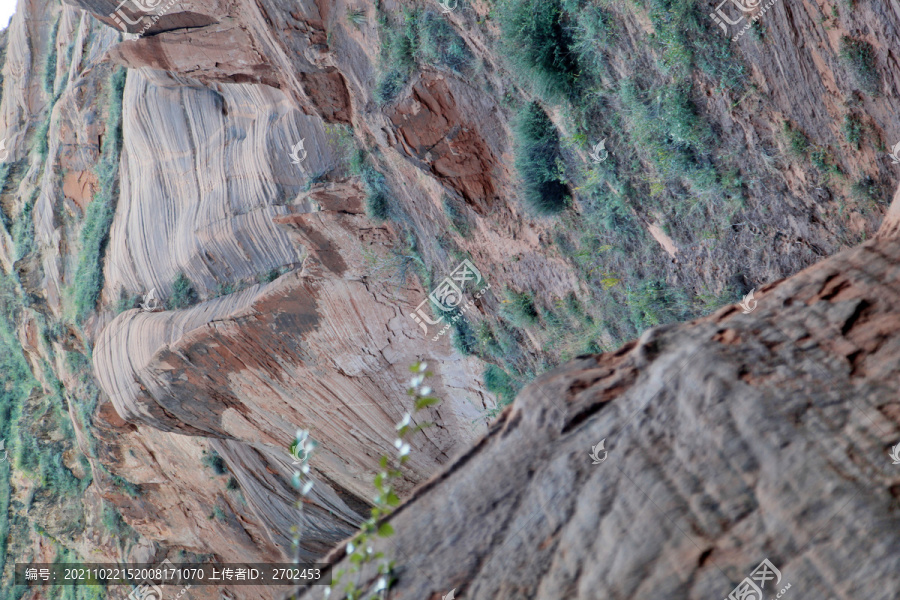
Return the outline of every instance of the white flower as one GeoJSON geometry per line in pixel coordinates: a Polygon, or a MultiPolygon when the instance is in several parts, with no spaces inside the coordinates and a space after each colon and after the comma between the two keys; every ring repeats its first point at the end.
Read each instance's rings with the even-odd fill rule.
{"type": "Polygon", "coordinates": [[[308,480],[303,486],[302,490],[301,491],[302,495],[306,495],[310,492],[313,487],[314,483],[312,480],[308,480]]]}
{"type": "Polygon", "coordinates": [[[346,550],[347,554],[351,554],[354,552],[355,548],[354,544],[351,542],[347,544],[347,546],[346,550]]]}
{"type": "Polygon", "coordinates": [[[300,468],[301,472],[305,475],[308,475],[310,471],[310,466],[309,468],[308,464],[303,464],[300,468]]]}
{"type": "Polygon", "coordinates": [[[330,596],[332,591],[330,587],[326,587],[324,590],[323,595],[323,597],[327,600],[330,596]]]}
{"type": "Polygon", "coordinates": [[[431,394],[432,390],[433,389],[427,386],[423,387],[420,391],[420,395],[423,396],[427,396],[431,394]]]}
{"type": "Polygon", "coordinates": [[[410,453],[411,447],[408,443],[402,443],[402,445],[398,447],[399,452],[399,456],[402,457],[406,456],[410,453]]]}
{"type": "Polygon", "coordinates": [[[411,421],[411,416],[408,412],[403,418],[400,423],[396,424],[396,429],[399,430],[405,427],[410,425],[411,421]]]}
{"type": "Polygon", "coordinates": [[[385,577],[380,577],[377,581],[373,589],[373,592],[379,592],[387,588],[387,582],[385,577]]]}
{"type": "Polygon", "coordinates": [[[418,370],[423,373],[426,371],[428,365],[424,362],[423,362],[421,363],[420,364],[418,370]]]}
{"type": "Polygon", "coordinates": [[[418,388],[422,383],[424,380],[424,375],[419,374],[413,377],[410,382],[410,387],[414,388],[418,388]]]}

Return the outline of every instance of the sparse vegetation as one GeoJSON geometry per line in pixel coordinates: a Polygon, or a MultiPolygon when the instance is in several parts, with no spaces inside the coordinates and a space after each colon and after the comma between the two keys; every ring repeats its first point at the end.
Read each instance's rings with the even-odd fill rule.
{"type": "Polygon", "coordinates": [[[465,213],[464,203],[449,196],[445,195],[442,201],[444,213],[450,223],[452,229],[464,238],[468,237],[470,233],[470,226],[465,213]]]}
{"type": "Polygon", "coordinates": [[[855,150],[860,150],[860,142],[862,138],[864,130],[864,125],[858,115],[849,112],[844,118],[842,128],[847,143],[853,146],[855,150]]]}
{"type": "Polygon", "coordinates": [[[360,9],[350,9],[347,13],[347,21],[358,28],[363,25],[367,22],[366,14],[364,10],[360,9]]]}
{"type": "Polygon", "coordinates": [[[446,20],[432,11],[404,9],[402,22],[392,22],[384,12],[379,12],[379,34],[381,38],[380,65],[374,93],[376,100],[381,104],[387,104],[395,100],[400,91],[404,87],[420,61],[435,67],[445,67],[459,73],[465,69],[473,59],[463,40],[446,20]]]}
{"type": "Polygon", "coordinates": [[[179,272],[174,279],[172,286],[173,289],[171,297],[167,300],[167,305],[170,310],[181,309],[189,307],[199,302],[199,297],[191,282],[183,272],[179,272]]]}
{"type": "Polygon", "coordinates": [[[483,376],[486,389],[495,395],[502,406],[512,403],[521,388],[510,375],[502,369],[490,363],[485,369],[483,376]]]}
{"type": "Polygon", "coordinates": [[[57,15],[48,37],[48,42],[46,60],[44,66],[42,82],[44,91],[50,96],[54,96],[57,65],[57,54],[56,43],[60,24],[61,16],[57,15]]]}
{"type": "Polygon", "coordinates": [[[517,143],[515,160],[517,169],[522,180],[524,199],[529,208],[539,215],[548,215],[561,212],[569,205],[569,191],[559,172],[558,164],[561,160],[559,138],[556,129],[541,107],[536,103],[530,103],[520,114],[516,125],[517,143]]]}
{"type": "Polygon", "coordinates": [[[888,199],[882,186],[871,176],[865,176],[852,184],[851,189],[851,194],[858,200],[875,204],[885,203],[888,199]]]}
{"type": "Polygon", "coordinates": [[[463,40],[444,17],[434,12],[427,10],[416,12],[413,17],[415,21],[416,42],[414,46],[415,56],[421,61],[437,67],[446,67],[458,73],[462,73],[468,67],[472,60],[472,56],[463,40]]]}
{"type": "Polygon", "coordinates": [[[475,355],[477,347],[477,340],[474,331],[465,315],[460,315],[458,319],[453,322],[452,335],[452,344],[455,349],[463,355],[475,355]]]}
{"type": "Polygon", "coordinates": [[[871,95],[877,95],[880,91],[881,85],[876,66],[875,51],[871,44],[863,40],[855,40],[847,36],[842,36],[840,47],[840,56],[850,67],[860,88],[871,95]]]}
{"type": "Polygon", "coordinates": [[[517,292],[513,290],[506,290],[506,301],[501,306],[501,313],[505,318],[518,327],[528,327],[536,325],[539,321],[539,316],[532,295],[528,292],[517,292]]]}
{"type": "Polygon", "coordinates": [[[787,121],[783,121],[783,132],[787,140],[790,149],[793,154],[797,156],[806,156],[810,147],[810,142],[804,133],[798,129],[796,129],[787,121]]]}
{"type": "Polygon", "coordinates": [[[389,200],[389,190],[385,176],[379,172],[368,162],[364,151],[360,150],[355,152],[350,163],[350,170],[353,175],[360,177],[366,189],[366,200],[365,207],[367,216],[374,220],[381,221],[389,219],[392,215],[389,200]]]}
{"type": "Polygon", "coordinates": [[[224,475],[228,473],[228,468],[223,458],[214,450],[204,451],[201,460],[202,465],[212,470],[217,475],[224,475]]]}
{"type": "Polygon", "coordinates": [[[83,320],[95,309],[103,287],[102,258],[114,214],[117,196],[117,184],[119,157],[122,137],[122,99],[127,73],[125,68],[119,68],[110,75],[108,83],[106,133],[101,151],[101,158],[96,168],[100,189],[87,208],[79,239],[80,244],[73,288],[75,312],[78,319],[83,320]]]}
{"type": "Polygon", "coordinates": [[[499,0],[496,13],[500,16],[504,53],[516,72],[522,80],[529,82],[534,91],[543,98],[558,100],[570,97],[573,92],[579,68],[572,48],[573,40],[569,31],[562,23],[563,10],[560,0],[499,0]]]}

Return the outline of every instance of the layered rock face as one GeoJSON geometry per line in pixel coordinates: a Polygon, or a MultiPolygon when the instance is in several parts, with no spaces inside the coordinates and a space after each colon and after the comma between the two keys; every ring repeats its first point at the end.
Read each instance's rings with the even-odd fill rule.
{"type": "MultiPolygon", "coordinates": [[[[895,598],[900,593],[898,540],[900,472],[887,453],[900,441],[900,353],[900,295],[897,288],[900,242],[888,223],[879,238],[761,290],[752,313],[730,306],[698,322],[652,330],[614,353],[586,356],[544,375],[527,387],[481,442],[422,487],[387,520],[397,533],[389,542],[378,541],[374,547],[398,563],[391,598],[439,598],[451,591],[464,598],[735,598],[731,593],[766,559],[781,573],[756,581],[767,599],[789,587],[790,597],[895,598]]],[[[330,555],[335,571],[349,569],[342,547],[330,555]]],[[[358,577],[364,589],[373,586],[379,575],[371,568],[358,577]]],[[[301,597],[320,598],[322,590],[309,588],[301,597]]]]}
{"type": "MultiPolygon", "coordinates": [[[[130,549],[107,548],[110,559],[151,560],[176,548],[233,561],[281,560],[292,555],[292,527],[302,530],[300,558],[314,561],[354,532],[368,510],[379,457],[392,451],[396,423],[412,408],[405,388],[409,363],[427,360],[441,405],[415,418],[437,423],[418,437],[398,491],[405,495],[439,471],[392,519],[398,532],[390,552],[399,559],[398,597],[439,598],[453,588],[466,597],[722,597],[766,555],[804,595],[838,588],[845,597],[885,597],[890,574],[895,483],[879,462],[896,424],[891,347],[896,309],[889,285],[895,254],[896,207],[879,240],[766,290],[751,316],[728,309],[694,325],[654,331],[616,353],[581,359],[540,379],[486,436],[485,420],[498,401],[483,388],[483,363],[452,348],[449,334],[432,343],[409,315],[464,257],[479,267],[494,289],[535,290],[549,304],[587,286],[558,250],[558,224],[523,216],[514,180],[507,98],[519,93],[491,48],[489,7],[478,1],[446,16],[479,63],[477,79],[428,66],[411,75],[394,100],[379,107],[373,98],[381,44],[374,7],[327,0],[186,0],[174,3],[66,0],[56,45],[76,58],[56,67],[57,80],[69,81],[51,118],[47,169],[24,144],[35,136],[24,127],[12,140],[13,159],[21,162],[19,209],[32,190],[37,260],[22,259],[11,235],[0,234],[4,272],[16,271],[46,314],[62,318],[79,248],[77,225],[100,187],[94,168],[107,135],[97,110],[99,71],[127,66],[116,204],[103,259],[103,286],[96,313],[58,337],[59,357],[45,360],[35,319],[19,328],[29,358],[48,390],[71,350],[89,354],[103,394],[77,440],[95,473],[88,526],[99,523],[101,498],[115,504],[140,541],[130,549]],[[387,224],[363,215],[368,183],[350,175],[344,133],[373,156],[402,215],[387,224]],[[301,515],[288,447],[297,429],[308,429],[321,446],[312,466],[316,487],[301,515]],[[155,289],[165,303],[176,296],[182,275],[201,299],[186,309],[111,311],[119,297],[135,298],[155,289]],[[456,203],[470,231],[449,241],[448,201],[456,203]],[[213,450],[224,459],[228,475],[213,475],[199,467],[213,450]],[[586,455],[603,438],[611,454],[603,464],[591,466],[586,455]],[[852,552],[872,555],[870,570],[847,568],[852,552]],[[868,541],[852,529],[851,513],[863,527],[881,520],[868,541]],[[140,489],[134,496],[115,486],[123,480],[140,489]],[[366,23],[351,26],[350,11],[361,11],[366,23]]],[[[701,108],[715,115],[724,146],[760,148],[746,157],[749,172],[767,172],[779,225],[775,243],[749,246],[755,281],[792,270],[795,246],[805,246],[804,265],[841,247],[824,207],[828,192],[799,169],[773,169],[762,140],[784,118],[823,139],[838,130],[847,110],[887,136],[899,135],[892,94],[861,96],[838,60],[839,32],[805,34],[821,7],[779,3],[767,20],[768,43],[740,42],[753,82],[770,97],[731,105],[717,90],[698,82],[701,108]]],[[[49,37],[47,8],[27,3],[28,19],[12,29],[1,112],[7,129],[15,129],[48,100],[31,74],[49,37]]],[[[724,280],[721,247],[679,248],[658,225],[646,226],[669,254],[690,265],[674,277],[724,280]]],[[[870,27],[879,58],[896,42],[896,16],[873,3],[858,3],[849,27],[870,27]]],[[[843,142],[828,150],[844,167],[888,173],[891,167],[872,141],[862,152],[843,142]]],[[[552,340],[524,333],[523,371],[539,371],[552,340]]],[[[649,26],[637,9],[620,30],[625,55],[649,26]]],[[[854,234],[870,232],[879,215],[873,210],[848,224],[854,234]]],[[[500,299],[489,293],[474,309],[482,315],[500,313],[500,299]]],[[[611,71],[626,75],[636,67],[621,55],[606,56],[611,71]]],[[[880,58],[885,92],[893,89],[894,61],[880,58]]],[[[750,214],[736,239],[748,243],[759,233],[750,214]]],[[[279,590],[239,588],[241,598],[272,598],[279,590]]],[[[378,6],[397,16],[408,4],[387,1],[378,6]]],[[[74,545],[86,553],[95,550],[87,534],[74,545]]]]}

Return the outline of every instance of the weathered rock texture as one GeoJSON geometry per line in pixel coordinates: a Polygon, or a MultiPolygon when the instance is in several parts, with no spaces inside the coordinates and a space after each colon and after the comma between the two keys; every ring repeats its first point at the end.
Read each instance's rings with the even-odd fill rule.
{"type": "MultiPolygon", "coordinates": [[[[303,557],[319,557],[351,532],[365,513],[378,456],[391,448],[395,422],[410,408],[403,385],[409,362],[429,360],[443,404],[425,416],[438,424],[415,440],[411,468],[399,488],[406,494],[478,439],[484,413],[495,405],[480,383],[483,365],[452,350],[448,337],[429,343],[407,314],[426,297],[428,276],[439,280],[468,255],[497,289],[532,290],[544,307],[586,287],[558,240],[560,225],[524,216],[512,172],[508,97],[527,101],[494,51],[496,26],[487,3],[473,2],[446,16],[478,63],[465,77],[435,65],[420,65],[392,104],[377,106],[373,98],[381,45],[375,5],[337,0],[190,0],[143,3],[164,10],[158,19],[117,0],[65,0],[57,31],[49,26],[57,4],[24,0],[8,34],[0,122],[10,150],[10,174],[0,194],[3,213],[34,225],[34,248],[24,253],[1,227],[0,258],[4,273],[18,273],[29,305],[17,333],[46,395],[62,381],[78,447],[89,459],[94,479],[84,496],[84,532],[49,531],[80,554],[111,560],[154,560],[177,548],[226,560],[280,560],[289,554],[291,526],[303,527],[303,557]],[[115,64],[128,67],[114,222],[102,255],[104,287],[96,314],[76,328],[67,316],[84,216],[99,187],[95,169],[104,139],[113,134],[103,112],[106,77],[115,64]],[[346,172],[346,149],[333,142],[334,125],[352,126],[353,140],[384,175],[398,219],[383,225],[361,216],[365,186],[346,172]],[[322,445],[314,467],[318,486],[302,518],[295,508],[287,447],[298,427],[308,428],[322,445]],[[188,277],[203,302],[179,311],[113,313],[115,301],[155,290],[168,300],[179,272],[188,277]],[[90,354],[101,392],[97,409],[83,419],[78,414],[93,393],[68,358],[90,354]],[[103,529],[104,501],[119,508],[137,541],[118,539],[103,529]],[[444,200],[455,200],[471,231],[452,240],[444,200]],[[230,474],[219,477],[197,466],[212,449],[225,458],[230,474]],[[301,167],[291,163],[290,151],[303,138],[308,155],[301,167]],[[37,134],[48,138],[45,156],[32,147],[37,134]],[[49,105],[47,130],[32,121],[49,105]],[[366,18],[356,27],[347,16],[355,8],[366,18]],[[60,57],[46,76],[49,47],[60,57]],[[134,497],[120,489],[122,479],[140,490],[134,497]],[[52,336],[40,319],[61,327],[52,336]]],[[[487,437],[396,515],[398,545],[423,557],[401,561],[400,596],[438,598],[456,586],[463,597],[628,597],[722,597],[766,554],[806,596],[828,588],[804,582],[813,564],[843,597],[878,597],[895,543],[888,527],[874,527],[871,541],[849,528],[851,513],[862,527],[895,514],[896,482],[877,466],[894,430],[891,269],[896,244],[886,233],[876,241],[766,291],[752,316],[726,311],[695,325],[654,332],[618,353],[589,358],[549,375],[528,391],[487,437]],[[871,566],[853,572],[839,559],[867,545],[871,566]],[[604,464],[591,467],[585,454],[604,437],[612,453],[604,464]],[[830,542],[812,535],[833,525],[846,528],[830,542]]],[[[881,147],[900,139],[895,92],[898,15],[883,4],[862,1],[827,18],[825,5],[779,2],[765,18],[765,43],[744,36],[737,47],[751,66],[746,96],[724,93],[698,75],[692,99],[716,127],[723,147],[745,151],[750,210],[721,244],[678,245],[645,213],[638,219],[660,242],[669,280],[685,287],[720,289],[730,271],[746,270],[747,281],[771,281],[845,247],[847,238],[873,233],[879,210],[850,211],[787,153],[778,133],[785,118],[817,141],[846,173],[868,173],[884,181],[893,168],[881,147]],[[882,94],[860,94],[838,51],[844,33],[872,42],[882,94]],[[839,129],[848,112],[861,119],[869,136],[858,150],[839,129]]],[[[632,3],[618,13],[620,44],[603,56],[616,82],[643,68],[632,59],[651,28],[645,9],[632,3]]],[[[52,524],[63,511],[34,500],[35,485],[22,481],[14,493],[19,503],[52,524]]],[[[536,372],[550,340],[523,333],[523,360],[536,372]]],[[[482,315],[497,313],[501,301],[490,293],[477,306],[482,315]]],[[[394,18],[412,3],[384,0],[379,6],[394,18]]],[[[37,537],[33,555],[53,559],[53,546],[37,537]]],[[[268,598],[279,591],[239,589],[242,598],[268,598]]],[[[559,110],[549,109],[565,138],[573,135],[559,110]]],[[[66,466],[79,470],[70,446],[66,466]]],[[[563,219],[580,218],[578,203],[563,219]]]]}
{"type": "MultiPolygon", "coordinates": [[[[755,311],[746,315],[735,305],[694,323],[654,329],[614,353],[582,357],[543,376],[523,391],[483,440],[429,482],[389,519],[397,535],[375,546],[399,562],[392,599],[438,599],[455,587],[459,599],[524,598],[708,599],[724,597],[766,557],[783,573],[780,586],[764,588],[768,598],[790,582],[794,597],[893,599],[900,593],[900,467],[892,464],[887,451],[900,440],[900,238],[888,234],[761,290],[755,311]],[[604,439],[608,457],[600,464],[591,464],[590,449],[604,439]]],[[[341,548],[329,557],[344,569],[341,548]]],[[[361,580],[372,584],[376,575],[369,571],[361,580]]],[[[303,597],[320,597],[317,589],[303,597]]]]}

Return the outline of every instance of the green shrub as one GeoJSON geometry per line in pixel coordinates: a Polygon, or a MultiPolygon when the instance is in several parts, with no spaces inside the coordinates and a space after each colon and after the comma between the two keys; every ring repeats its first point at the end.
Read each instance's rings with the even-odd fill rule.
{"type": "Polygon", "coordinates": [[[215,450],[211,450],[210,452],[204,451],[201,462],[205,467],[209,468],[217,475],[224,475],[228,473],[228,469],[224,460],[215,450]]]}
{"type": "Polygon", "coordinates": [[[690,317],[688,306],[682,294],[667,287],[663,282],[650,280],[642,282],[635,287],[628,287],[626,291],[626,302],[631,314],[631,321],[636,331],[640,333],[649,328],[685,319],[690,317]]]}
{"type": "Polygon", "coordinates": [[[444,213],[450,223],[451,227],[461,236],[464,238],[468,237],[470,233],[470,228],[468,220],[464,211],[455,200],[445,194],[442,203],[444,213]]]}
{"type": "Polygon", "coordinates": [[[496,358],[500,358],[503,353],[502,347],[497,341],[492,328],[488,321],[482,321],[478,326],[476,330],[476,339],[485,353],[496,358]]]}
{"type": "Polygon", "coordinates": [[[555,214],[564,210],[570,202],[569,190],[559,174],[558,162],[562,161],[558,134],[553,124],[542,109],[537,103],[530,103],[519,115],[515,128],[517,139],[515,163],[523,184],[524,199],[529,208],[539,215],[555,214]]]}
{"type": "Polygon", "coordinates": [[[353,153],[350,158],[349,167],[351,174],[360,177],[366,189],[365,209],[368,217],[374,220],[381,221],[387,220],[392,216],[389,198],[389,189],[385,176],[367,162],[365,152],[360,150],[353,153]]]}
{"type": "Polygon", "coordinates": [[[170,310],[187,308],[199,302],[199,297],[191,282],[183,272],[179,272],[174,279],[172,295],[167,303],[170,310]]]}
{"type": "Polygon", "coordinates": [[[121,491],[130,497],[133,498],[139,497],[142,493],[139,485],[132,483],[120,476],[116,475],[111,475],[111,478],[115,486],[121,491]]]}
{"type": "Polygon", "coordinates": [[[453,323],[452,332],[452,345],[459,353],[465,356],[476,354],[478,340],[468,320],[464,315],[460,315],[458,319],[453,323]]]}
{"type": "Polygon", "coordinates": [[[82,321],[95,309],[103,287],[102,258],[115,212],[117,175],[122,136],[122,97],[127,75],[127,69],[119,68],[111,74],[108,83],[108,104],[106,130],[101,151],[101,158],[96,168],[99,182],[99,190],[88,206],[79,238],[80,246],[74,280],[74,304],[77,318],[82,321]]]}
{"type": "Polygon", "coordinates": [[[402,28],[390,22],[386,14],[382,13],[379,16],[379,34],[381,38],[380,65],[374,93],[374,97],[379,104],[384,105],[393,101],[406,84],[415,67],[414,51],[415,35],[406,28],[402,28]]]}
{"type": "Polygon", "coordinates": [[[416,47],[416,57],[433,66],[446,66],[459,74],[466,69],[472,60],[472,56],[463,40],[445,18],[431,11],[423,11],[415,14],[416,24],[416,32],[418,40],[416,47]]]}
{"type": "Polygon", "coordinates": [[[842,129],[846,140],[849,144],[853,146],[855,150],[860,150],[860,144],[864,130],[864,126],[859,117],[856,115],[848,113],[844,118],[842,129]]]}
{"type": "Polygon", "coordinates": [[[51,120],[52,111],[48,110],[45,118],[40,123],[35,131],[35,137],[34,139],[36,144],[35,148],[42,161],[46,161],[49,153],[49,131],[51,120]]]}
{"type": "Polygon", "coordinates": [[[855,40],[847,36],[842,36],[840,47],[840,56],[851,68],[860,88],[871,95],[877,94],[880,90],[881,85],[876,66],[875,51],[871,44],[863,40],[855,40]]]}
{"type": "Polygon", "coordinates": [[[235,284],[231,282],[227,283],[220,282],[217,284],[217,288],[216,295],[219,297],[229,295],[235,293],[236,289],[235,284]]]}
{"type": "Polygon", "coordinates": [[[347,18],[348,22],[352,24],[358,28],[367,22],[366,15],[365,11],[360,9],[350,9],[347,13],[347,18]]]}
{"type": "Polygon", "coordinates": [[[32,214],[35,200],[38,190],[35,190],[34,194],[24,205],[21,213],[13,226],[12,234],[15,250],[15,260],[21,259],[31,253],[34,248],[34,236],[35,236],[33,215],[32,214]]]}
{"type": "Polygon", "coordinates": [[[101,521],[107,531],[114,536],[119,537],[126,533],[129,527],[125,522],[116,508],[112,505],[108,503],[104,503],[101,521]]]}
{"type": "Polygon", "coordinates": [[[119,294],[116,305],[116,312],[119,313],[136,308],[139,306],[142,299],[140,296],[128,296],[128,295],[124,287],[119,289],[119,294]]]}
{"type": "Polygon", "coordinates": [[[531,294],[527,292],[523,292],[519,293],[512,290],[506,290],[507,301],[501,305],[501,312],[505,318],[518,327],[527,327],[536,325],[539,321],[538,313],[531,294]]]}
{"type": "Polygon", "coordinates": [[[44,65],[43,80],[43,89],[48,95],[53,96],[55,89],[55,82],[57,66],[57,57],[56,44],[60,23],[60,16],[57,16],[48,38],[47,55],[46,61],[44,65]]]}
{"type": "Polygon", "coordinates": [[[787,139],[791,151],[794,155],[801,156],[806,156],[810,147],[810,143],[807,137],[802,131],[793,128],[789,121],[783,121],[783,131],[787,139]]]}
{"type": "Polygon", "coordinates": [[[573,42],[571,35],[561,22],[562,10],[560,0],[500,0],[497,5],[497,11],[500,16],[502,39],[505,53],[513,68],[523,79],[530,81],[536,93],[548,99],[560,99],[572,95],[579,69],[572,46],[573,42]]]}
{"type": "Polygon", "coordinates": [[[854,183],[851,187],[851,193],[853,197],[859,200],[875,203],[882,203],[886,200],[884,191],[881,185],[871,176],[867,176],[854,183]]]}
{"type": "Polygon", "coordinates": [[[504,406],[512,403],[519,391],[520,387],[512,377],[507,372],[490,363],[485,369],[483,376],[486,389],[496,396],[501,406],[504,406]]]}
{"type": "Polygon", "coordinates": [[[281,276],[281,270],[277,268],[273,268],[266,272],[257,276],[258,282],[262,284],[269,283],[275,280],[281,276]]]}

